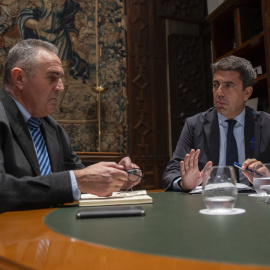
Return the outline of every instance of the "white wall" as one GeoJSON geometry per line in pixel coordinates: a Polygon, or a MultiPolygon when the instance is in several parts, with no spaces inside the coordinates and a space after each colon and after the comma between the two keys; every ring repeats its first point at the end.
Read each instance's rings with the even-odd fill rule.
{"type": "Polygon", "coordinates": [[[209,14],[215,9],[223,2],[226,0],[207,0],[207,2],[208,14],[209,14]]]}

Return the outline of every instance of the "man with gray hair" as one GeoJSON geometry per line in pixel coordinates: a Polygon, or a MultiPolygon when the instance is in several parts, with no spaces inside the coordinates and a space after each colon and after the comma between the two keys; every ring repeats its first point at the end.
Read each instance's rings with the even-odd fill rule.
{"type": "MultiPolygon", "coordinates": [[[[214,106],[206,111],[189,118],[187,118],[172,158],[167,166],[163,176],[164,189],[169,190],[189,191],[202,183],[202,177],[204,168],[212,165],[217,166],[233,166],[233,161],[242,163],[249,158],[255,158],[263,162],[270,162],[270,114],[263,112],[255,111],[244,104],[252,94],[254,82],[256,74],[250,62],[246,59],[234,56],[230,56],[220,60],[216,63],[212,64],[213,78],[213,94],[214,106]]],[[[238,179],[239,182],[249,185],[249,182],[242,172],[237,169],[238,179]]]]}
{"type": "MultiPolygon", "coordinates": [[[[100,196],[108,196],[120,189],[128,189],[138,183],[132,178],[134,182],[128,181],[131,177],[126,170],[139,167],[132,163],[129,157],[123,158],[118,164],[114,162],[100,162],[85,168],[80,159],[72,149],[68,136],[64,130],[49,114],[56,111],[59,93],[64,91],[62,80],[64,73],[59,57],[57,56],[58,50],[55,46],[47,42],[36,39],[28,39],[20,42],[11,49],[6,60],[3,82],[5,87],[0,92],[0,213],[4,211],[48,207],[53,207],[78,200],[81,193],[90,193],[100,196]]],[[[142,174],[139,169],[138,174],[142,174]]]]}

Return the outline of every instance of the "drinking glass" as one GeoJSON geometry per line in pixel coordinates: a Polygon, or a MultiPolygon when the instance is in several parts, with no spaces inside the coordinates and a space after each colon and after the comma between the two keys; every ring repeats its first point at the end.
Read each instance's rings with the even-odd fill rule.
{"type": "MultiPolygon", "coordinates": [[[[260,195],[270,195],[270,165],[269,163],[265,164],[259,163],[261,164],[257,164],[254,168],[253,179],[253,185],[256,192],[260,195]]],[[[270,203],[269,196],[266,200],[267,203],[270,203]]]]}
{"type": "Polygon", "coordinates": [[[238,195],[236,183],[236,176],[233,166],[213,166],[205,168],[203,175],[202,191],[202,195],[204,203],[207,208],[210,212],[214,212],[222,214],[222,213],[231,212],[233,209],[238,195]]]}

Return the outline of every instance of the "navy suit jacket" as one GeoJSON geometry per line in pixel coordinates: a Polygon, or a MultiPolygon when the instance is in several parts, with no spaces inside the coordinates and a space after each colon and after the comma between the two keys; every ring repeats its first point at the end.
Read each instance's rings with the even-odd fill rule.
{"type": "Polygon", "coordinates": [[[38,162],[35,150],[30,133],[22,115],[14,101],[7,91],[3,89],[0,93],[0,212],[12,210],[40,208],[54,206],[73,201],[73,197],[69,170],[80,169],[84,167],[79,158],[72,149],[68,136],[62,127],[54,120],[49,116],[42,118],[41,128],[46,144],[53,174],[41,176],[38,162]]]}
{"type": "MultiPolygon", "coordinates": [[[[220,136],[217,112],[215,108],[211,108],[206,111],[189,118],[187,118],[172,158],[166,168],[163,177],[164,188],[167,190],[171,189],[173,181],[180,177],[180,161],[184,159],[185,155],[189,153],[193,149],[200,149],[201,151],[199,157],[199,169],[202,170],[208,161],[212,161],[214,166],[218,166],[219,162],[220,136]]],[[[256,111],[246,106],[245,125],[244,129],[245,143],[245,152],[246,158],[255,158],[265,163],[270,163],[270,116],[268,113],[256,111]],[[252,137],[255,137],[255,147],[252,147],[252,137]]]]}

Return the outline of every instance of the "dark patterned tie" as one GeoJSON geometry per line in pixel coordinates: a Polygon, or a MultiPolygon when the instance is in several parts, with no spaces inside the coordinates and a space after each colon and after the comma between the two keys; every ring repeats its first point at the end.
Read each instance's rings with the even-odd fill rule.
{"type": "Polygon", "coordinates": [[[40,127],[41,122],[38,118],[31,117],[27,122],[27,123],[29,127],[36,150],[38,160],[40,167],[41,175],[46,175],[51,173],[51,169],[50,162],[44,139],[41,132],[40,127]]]}
{"type": "MultiPolygon", "coordinates": [[[[238,162],[238,152],[237,147],[236,140],[234,136],[233,131],[234,127],[237,122],[237,121],[233,119],[231,120],[226,120],[227,123],[228,121],[227,141],[226,156],[226,165],[229,166],[234,166],[234,162],[238,162]]],[[[237,178],[237,182],[239,179],[239,169],[234,167],[236,174],[237,178]]]]}

